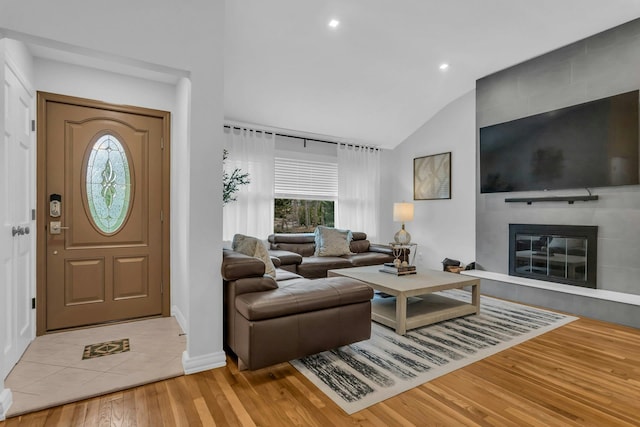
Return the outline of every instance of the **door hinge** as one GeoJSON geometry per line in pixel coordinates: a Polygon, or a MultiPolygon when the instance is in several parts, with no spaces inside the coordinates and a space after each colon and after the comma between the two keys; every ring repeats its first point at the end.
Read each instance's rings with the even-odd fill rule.
{"type": "Polygon", "coordinates": [[[32,298],[31,303],[31,308],[34,309],[36,308],[36,299],[34,298],[32,298]]]}
{"type": "Polygon", "coordinates": [[[33,209],[31,211],[31,219],[34,220],[36,219],[36,211],[37,210],[33,209]]]}
{"type": "Polygon", "coordinates": [[[164,222],[164,216],[163,211],[161,211],[160,216],[161,223],[162,222],[164,222]]]}
{"type": "Polygon", "coordinates": [[[164,286],[163,287],[163,282],[161,279],[161,294],[163,294],[163,290],[164,286]]]}
{"type": "Polygon", "coordinates": [[[35,120],[31,120],[31,131],[35,131],[36,129],[36,125],[35,120]]]}
{"type": "Polygon", "coordinates": [[[161,137],[161,149],[164,149],[164,139],[165,138],[161,137]]]}

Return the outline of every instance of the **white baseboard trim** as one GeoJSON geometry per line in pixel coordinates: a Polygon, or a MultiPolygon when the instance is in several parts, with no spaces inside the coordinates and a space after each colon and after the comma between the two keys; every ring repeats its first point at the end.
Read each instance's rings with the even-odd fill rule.
{"type": "Polygon", "coordinates": [[[226,356],[224,351],[220,352],[207,354],[202,356],[190,357],[187,351],[183,352],[182,360],[183,368],[186,375],[204,371],[212,369],[226,366],[226,356]]]}
{"type": "Polygon", "coordinates": [[[0,421],[4,421],[9,408],[13,404],[12,398],[12,394],[10,389],[3,389],[0,392],[0,421]]]}
{"type": "Polygon", "coordinates": [[[186,319],[178,306],[174,305],[171,308],[171,315],[175,318],[182,330],[185,334],[188,334],[187,328],[187,324],[186,319]]]}

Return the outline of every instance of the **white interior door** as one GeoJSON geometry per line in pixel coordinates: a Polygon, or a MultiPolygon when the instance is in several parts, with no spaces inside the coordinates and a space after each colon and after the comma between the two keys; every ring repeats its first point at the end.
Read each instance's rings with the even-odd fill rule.
{"type": "Polygon", "coordinates": [[[4,130],[0,142],[0,225],[0,278],[4,296],[0,301],[0,316],[4,316],[5,330],[5,345],[2,349],[4,356],[0,374],[5,378],[24,352],[34,336],[35,317],[33,313],[31,300],[34,295],[35,276],[34,269],[35,242],[32,209],[34,205],[35,159],[34,139],[31,130],[31,121],[33,117],[34,102],[28,83],[22,78],[19,71],[6,56],[3,65],[3,98],[4,130]]]}

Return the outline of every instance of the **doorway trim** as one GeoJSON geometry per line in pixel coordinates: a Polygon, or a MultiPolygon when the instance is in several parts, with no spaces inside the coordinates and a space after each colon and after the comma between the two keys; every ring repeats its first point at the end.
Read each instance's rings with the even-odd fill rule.
{"type": "Polygon", "coordinates": [[[162,317],[170,316],[170,175],[170,112],[134,106],[111,104],[102,101],[38,91],[37,96],[37,135],[36,162],[37,168],[36,187],[37,200],[36,207],[36,227],[37,231],[36,246],[36,336],[46,335],[47,304],[46,285],[47,269],[46,244],[47,234],[46,223],[47,204],[45,191],[47,172],[46,168],[47,148],[46,132],[47,102],[54,102],[108,110],[125,113],[144,115],[161,119],[163,124],[162,179],[162,209],[163,213],[162,230],[162,249],[161,253],[162,265],[162,317]]]}

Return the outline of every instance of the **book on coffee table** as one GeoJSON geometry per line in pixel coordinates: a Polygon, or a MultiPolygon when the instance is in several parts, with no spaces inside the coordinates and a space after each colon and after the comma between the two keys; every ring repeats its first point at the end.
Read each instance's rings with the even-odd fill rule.
{"type": "Polygon", "coordinates": [[[398,275],[416,274],[416,268],[414,265],[406,266],[401,266],[397,267],[391,263],[385,263],[380,270],[382,272],[398,275]]]}

